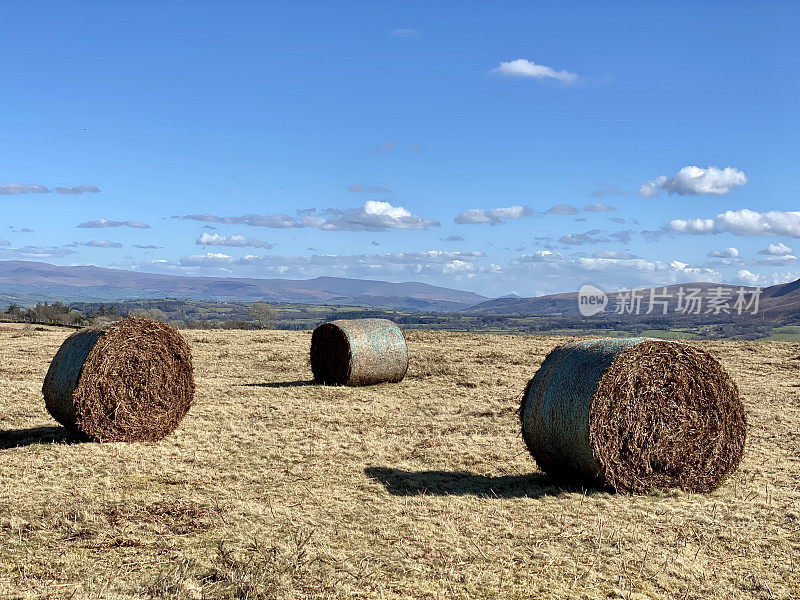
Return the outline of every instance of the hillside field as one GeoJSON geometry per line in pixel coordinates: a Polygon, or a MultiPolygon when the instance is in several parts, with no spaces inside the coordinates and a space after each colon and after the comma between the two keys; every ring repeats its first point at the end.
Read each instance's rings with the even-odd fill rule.
{"type": "Polygon", "coordinates": [[[784,341],[692,341],[721,359],[741,388],[750,424],[743,466],[712,495],[694,495],[676,491],[629,497],[592,489],[558,487],[540,472],[522,444],[516,411],[523,388],[547,353],[567,337],[481,335],[419,331],[407,332],[412,367],[403,383],[360,388],[319,387],[310,383],[309,331],[184,331],[194,351],[198,390],[195,405],[177,432],[158,444],[94,444],[71,440],[47,413],[39,390],[50,361],[69,330],[1,325],[0,336],[0,599],[68,598],[251,599],[262,598],[606,598],[745,599],[800,598],[800,344],[784,341]]]}

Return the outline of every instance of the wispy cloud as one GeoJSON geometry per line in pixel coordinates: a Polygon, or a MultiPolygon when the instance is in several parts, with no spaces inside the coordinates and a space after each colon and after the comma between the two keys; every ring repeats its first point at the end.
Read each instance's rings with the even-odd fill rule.
{"type": "Polygon", "coordinates": [[[383,193],[387,194],[391,194],[391,190],[387,188],[379,186],[372,186],[368,185],[366,186],[358,184],[348,186],[347,191],[355,193],[374,193],[379,194],[383,193]]]}
{"type": "Polygon", "coordinates": [[[388,202],[369,200],[360,207],[349,209],[326,209],[319,211],[315,209],[300,210],[296,218],[285,214],[267,215],[258,215],[250,214],[237,217],[223,217],[207,214],[196,214],[174,217],[200,221],[230,224],[242,224],[251,226],[275,228],[309,227],[330,231],[380,231],[388,229],[413,230],[421,230],[440,225],[437,221],[425,218],[412,212],[401,206],[395,206],[388,202]]]}
{"type": "Polygon", "coordinates": [[[85,193],[98,193],[102,191],[99,188],[93,185],[77,185],[79,186],[56,187],[54,192],[61,194],[68,194],[75,195],[85,193]]]}
{"type": "Polygon", "coordinates": [[[75,253],[74,251],[66,248],[34,246],[25,246],[17,248],[0,248],[0,258],[9,259],[37,260],[44,259],[61,258],[75,253]]]}
{"type": "Polygon", "coordinates": [[[511,61],[501,62],[499,66],[489,72],[511,77],[542,79],[554,79],[566,84],[574,83],[578,78],[577,74],[562,70],[556,70],[548,66],[537,64],[531,60],[519,58],[511,61]]]}
{"type": "Polygon", "coordinates": [[[730,193],[734,187],[745,185],[748,180],[744,172],[736,168],[728,167],[721,169],[714,166],[710,166],[704,169],[696,166],[685,166],[672,177],[661,175],[641,185],[638,193],[644,197],[657,197],[660,190],[680,195],[696,195],[700,194],[721,195],[730,193]]]}
{"type": "Polygon", "coordinates": [[[172,218],[180,218],[204,222],[210,222],[228,224],[240,224],[257,227],[278,228],[285,228],[300,227],[301,225],[297,219],[286,214],[280,213],[281,214],[268,215],[248,214],[240,216],[228,217],[222,217],[210,214],[192,214],[181,217],[175,216],[172,218]]]}
{"type": "Polygon", "coordinates": [[[533,214],[532,208],[517,205],[517,206],[495,208],[489,209],[470,209],[463,212],[454,219],[454,222],[458,224],[485,224],[496,225],[507,220],[517,220],[533,214]]]}
{"type": "Polygon", "coordinates": [[[389,153],[393,151],[396,145],[396,143],[392,141],[387,141],[377,148],[376,152],[380,154],[384,154],[389,153]]]}
{"type": "Polygon", "coordinates": [[[101,218],[94,220],[81,223],[76,227],[83,228],[103,228],[128,227],[140,229],[147,229],[151,227],[147,224],[139,221],[119,221],[109,220],[105,218],[101,218]]]}
{"type": "Polygon", "coordinates": [[[92,240],[81,244],[88,247],[105,248],[120,248],[124,245],[119,242],[110,241],[106,240],[92,240]]]}
{"type": "Polygon", "coordinates": [[[578,214],[579,210],[575,207],[569,204],[559,204],[549,208],[546,212],[549,214],[566,215],[573,215],[578,214]]]}
{"type": "Polygon", "coordinates": [[[38,184],[6,183],[0,184],[0,195],[34,194],[39,194],[50,193],[51,190],[45,186],[38,184]]]}
{"type": "Polygon", "coordinates": [[[197,245],[218,246],[264,248],[268,249],[273,248],[271,244],[265,241],[254,238],[241,235],[229,235],[211,234],[203,232],[196,240],[197,245]]]}
{"type": "Polygon", "coordinates": [[[590,193],[590,196],[594,198],[602,197],[610,195],[626,195],[626,192],[613,185],[601,185],[595,190],[590,193]]]}

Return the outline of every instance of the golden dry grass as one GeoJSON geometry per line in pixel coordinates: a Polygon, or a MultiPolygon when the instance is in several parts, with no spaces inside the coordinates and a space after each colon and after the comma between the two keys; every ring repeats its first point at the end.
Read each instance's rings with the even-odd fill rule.
{"type": "Polygon", "coordinates": [[[521,391],[548,351],[566,338],[494,336],[413,332],[408,335],[412,364],[405,382],[361,389],[309,386],[309,332],[185,332],[196,356],[198,401],[177,432],[158,444],[73,444],[46,414],[39,389],[50,360],[68,331],[23,331],[8,325],[0,331],[0,598],[789,598],[800,596],[800,345],[782,342],[711,342],[699,344],[719,358],[741,386],[748,413],[749,435],[743,467],[710,496],[676,492],[630,497],[589,490],[558,488],[539,472],[521,443],[516,410],[521,391]]]}

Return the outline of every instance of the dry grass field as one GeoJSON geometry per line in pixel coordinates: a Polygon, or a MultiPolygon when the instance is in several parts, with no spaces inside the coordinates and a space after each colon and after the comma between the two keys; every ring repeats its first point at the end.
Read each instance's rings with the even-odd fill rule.
{"type": "Polygon", "coordinates": [[[39,331],[4,325],[0,337],[0,598],[471,598],[800,598],[800,344],[781,342],[706,342],[698,344],[719,358],[741,386],[750,424],[746,455],[739,472],[709,496],[674,492],[628,497],[595,490],[560,488],[540,473],[522,445],[516,411],[522,389],[550,349],[568,339],[412,332],[407,335],[413,363],[403,383],[362,388],[319,387],[309,384],[309,332],[185,332],[196,358],[197,402],[177,432],[158,444],[98,444],[73,441],[47,414],[39,391],[49,362],[68,330],[39,331]]]}

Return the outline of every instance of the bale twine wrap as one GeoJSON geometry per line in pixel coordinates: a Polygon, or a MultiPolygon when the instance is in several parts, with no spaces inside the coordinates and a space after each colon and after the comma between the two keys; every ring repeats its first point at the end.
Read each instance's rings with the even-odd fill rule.
{"type": "Polygon", "coordinates": [[[161,439],[175,430],[191,406],[195,389],[191,351],[185,340],[175,328],[167,324],[140,318],[127,318],[103,327],[89,327],[74,333],[65,340],[52,361],[43,385],[43,393],[48,412],[62,425],[79,431],[95,441],[153,441],[161,439]]]}
{"type": "Polygon", "coordinates": [[[385,319],[359,319],[357,320],[337,320],[320,325],[314,330],[311,343],[310,358],[314,378],[317,383],[354,386],[367,385],[385,382],[400,382],[404,377],[408,368],[408,354],[406,342],[402,332],[393,322],[385,319]]]}
{"type": "Polygon", "coordinates": [[[719,486],[723,479],[737,468],[744,450],[746,431],[745,413],[736,384],[719,363],[708,353],[684,344],[638,338],[576,341],[557,348],[549,354],[526,388],[520,412],[523,439],[542,470],[554,476],[590,480],[624,493],[638,493],[660,488],[675,487],[694,492],[708,492],[719,486]]]}

